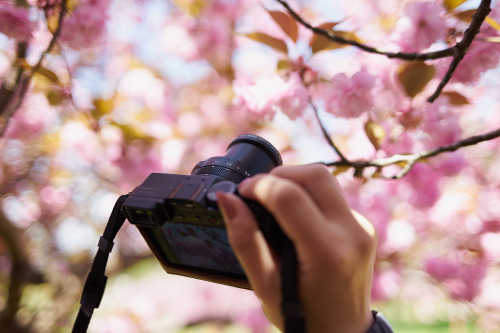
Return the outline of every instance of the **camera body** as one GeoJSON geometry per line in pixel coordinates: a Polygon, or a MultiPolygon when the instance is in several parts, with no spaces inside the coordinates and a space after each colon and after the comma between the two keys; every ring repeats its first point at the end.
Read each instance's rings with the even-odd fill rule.
{"type": "MultiPolygon", "coordinates": [[[[276,149],[263,138],[250,134],[239,136],[231,142],[225,155],[210,158],[197,164],[190,175],[184,175],[157,173],[150,174],[144,182],[135,189],[121,207],[129,221],[137,227],[166,272],[244,288],[250,288],[246,276],[228,242],[223,218],[218,208],[216,193],[220,191],[238,194],[238,184],[244,179],[259,173],[269,172],[275,167],[282,164],[281,157],[276,149]]],[[[260,203],[242,198],[253,213],[265,238],[273,250],[279,253],[286,237],[270,213],[260,203]]]]}

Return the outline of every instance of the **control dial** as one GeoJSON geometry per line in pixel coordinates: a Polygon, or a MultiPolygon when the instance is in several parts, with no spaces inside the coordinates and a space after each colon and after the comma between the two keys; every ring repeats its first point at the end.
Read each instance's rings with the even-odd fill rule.
{"type": "Polygon", "coordinates": [[[237,185],[234,183],[230,181],[223,181],[215,184],[210,187],[207,192],[206,197],[207,201],[209,205],[215,208],[218,208],[217,200],[217,196],[216,193],[220,191],[233,194],[237,193],[237,185]]]}

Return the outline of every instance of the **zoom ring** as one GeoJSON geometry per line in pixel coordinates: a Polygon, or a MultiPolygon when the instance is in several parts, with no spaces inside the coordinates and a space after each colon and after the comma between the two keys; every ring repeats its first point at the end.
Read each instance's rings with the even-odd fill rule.
{"type": "Polygon", "coordinates": [[[194,172],[195,175],[199,175],[203,174],[208,175],[213,175],[233,182],[237,184],[239,184],[242,180],[246,178],[246,177],[240,174],[233,170],[224,167],[209,165],[208,166],[204,166],[198,169],[194,172]]]}

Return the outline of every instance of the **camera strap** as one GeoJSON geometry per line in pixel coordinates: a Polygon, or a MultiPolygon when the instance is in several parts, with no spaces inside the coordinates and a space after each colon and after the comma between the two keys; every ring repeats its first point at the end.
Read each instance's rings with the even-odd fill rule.
{"type": "Polygon", "coordinates": [[[108,259],[114,244],[113,240],[122,226],[126,218],[121,207],[128,195],[123,195],[119,197],[114,206],[103,234],[99,240],[98,249],[84,287],[80,303],[81,305],[75,322],[73,328],[72,333],[84,333],[87,331],[94,309],[99,307],[101,301],[103,296],[107,280],[107,276],[105,275],[105,271],[108,259]]]}
{"type": "Polygon", "coordinates": [[[305,333],[306,331],[305,320],[298,292],[297,269],[297,257],[295,247],[289,238],[285,238],[281,255],[281,273],[282,295],[282,306],[281,310],[284,317],[284,333],[305,333]]]}
{"type": "MultiPolygon", "coordinates": [[[[123,203],[130,196],[127,194],[119,197],[114,206],[102,236],[100,237],[96,254],[84,286],[80,303],[81,305],[71,333],[86,333],[94,310],[99,307],[105,290],[107,279],[105,272],[108,259],[114,245],[113,241],[124,222],[126,217],[121,208],[123,203]]],[[[282,313],[285,319],[284,328],[285,333],[305,333],[305,320],[303,316],[302,306],[299,297],[297,279],[297,257],[294,245],[287,237],[283,245],[281,256],[281,266],[282,270],[281,274],[282,292],[282,313]]]]}

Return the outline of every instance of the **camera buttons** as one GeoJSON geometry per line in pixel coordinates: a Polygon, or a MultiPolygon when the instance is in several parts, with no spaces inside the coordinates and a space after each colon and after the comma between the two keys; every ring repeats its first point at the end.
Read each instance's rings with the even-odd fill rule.
{"type": "Polygon", "coordinates": [[[237,185],[234,183],[230,181],[223,181],[215,184],[210,187],[207,192],[206,197],[207,200],[210,205],[216,208],[218,207],[217,204],[217,197],[216,193],[220,191],[228,193],[236,193],[237,189],[237,185]]]}

